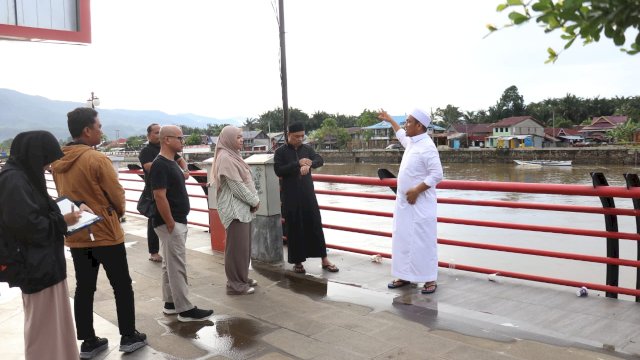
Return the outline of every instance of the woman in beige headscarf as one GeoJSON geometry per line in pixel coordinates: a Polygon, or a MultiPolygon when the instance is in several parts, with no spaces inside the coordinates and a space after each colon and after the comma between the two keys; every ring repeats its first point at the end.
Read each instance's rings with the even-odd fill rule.
{"type": "Polygon", "coordinates": [[[242,130],[233,126],[226,126],[219,135],[211,173],[212,184],[217,193],[218,212],[222,223],[226,230],[225,253],[225,271],[227,278],[227,294],[234,295],[252,294],[255,290],[253,286],[258,285],[256,281],[248,277],[251,247],[251,222],[259,205],[259,201],[249,166],[244,162],[240,154],[243,144],[242,130]]]}

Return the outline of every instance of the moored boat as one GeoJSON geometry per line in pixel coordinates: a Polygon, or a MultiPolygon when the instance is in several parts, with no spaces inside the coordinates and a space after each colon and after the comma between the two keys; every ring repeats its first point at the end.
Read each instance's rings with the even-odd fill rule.
{"type": "Polygon", "coordinates": [[[572,160],[564,161],[542,160],[514,160],[515,163],[519,165],[532,166],[572,166],[572,160]]]}

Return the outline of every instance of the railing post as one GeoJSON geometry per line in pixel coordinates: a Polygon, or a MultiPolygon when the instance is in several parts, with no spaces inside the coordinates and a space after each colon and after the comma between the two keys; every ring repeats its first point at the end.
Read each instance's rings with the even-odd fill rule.
{"type": "MultiPolygon", "coordinates": [[[[209,227],[211,242],[211,246],[214,251],[224,252],[225,248],[226,234],[226,230],[221,222],[218,212],[217,198],[216,197],[217,193],[214,188],[213,190],[208,192],[209,223],[209,227]]],[[[210,171],[207,171],[207,179],[209,184],[212,180],[208,177],[210,176],[210,171]]]]}
{"type": "MultiPolygon", "coordinates": [[[[618,286],[619,278],[619,266],[615,265],[607,264],[606,279],[606,284],[610,286],[618,286]]],[[[612,258],[619,258],[619,239],[615,238],[607,238],[607,257],[612,258]]],[[[604,214],[605,220],[606,231],[614,232],[618,232],[618,224],[616,215],[604,214]]],[[[592,181],[594,187],[603,186],[608,186],[608,183],[603,173],[599,172],[591,172],[592,181]]],[[[610,197],[600,197],[603,208],[615,208],[614,198],[610,197]]],[[[606,297],[612,298],[616,298],[618,297],[616,293],[606,292],[606,297]]]]}
{"type": "MultiPolygon", "coordinates": [[[[634,187],[640,187],[640,179],[637,174],[631,174],[625,173],[624,177],[626,181],[627,188],[630,189],[634,187]]],[[[636,289],[640,290],[640,268],[636,268],[636,289]]],[[[633,205],[635,210],[640,210],[640,198],[632,198],[633,205]]],[[[640,216],[635,216],[636,221],[637,233],[640,234],[640,216]]],[[[637,249],[637,260],[640,260],[640,241],[636,241],[637,249]]],[[[640,303],[640,296],[636,296],[635,301],[640,303]]]]}

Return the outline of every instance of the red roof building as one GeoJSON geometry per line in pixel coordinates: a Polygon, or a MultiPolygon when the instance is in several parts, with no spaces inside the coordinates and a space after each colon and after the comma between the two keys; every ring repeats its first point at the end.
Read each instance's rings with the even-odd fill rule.
{"type": "Polygon", "coordinates": [[[580,135],[579,130],[575,129],[561,128],[545,128],[544,131],[545,131],[545,135],[553,137],[566,136],[578,136],[580,135]]]}
{"type": "Polygon", "coordinates": [[[582,128],[579,132],[582,135],[587,139],[602,140],[606,140],[607,136],[607,132],[620,126],[626,123],[628,119],[628,116],[605,116],[593,117],[591,124],[582,128]]]}

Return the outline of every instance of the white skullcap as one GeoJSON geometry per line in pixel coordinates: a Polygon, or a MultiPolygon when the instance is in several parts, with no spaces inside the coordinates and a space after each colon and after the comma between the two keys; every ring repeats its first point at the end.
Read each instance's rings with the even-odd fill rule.
{"type": "Polygon", "coordinates": [[[431,118],[427,114],[426,112],[418,108],[416,108],[409,114],[412,116],[426,127],[428,127],[431,122],[431,118]]]}

